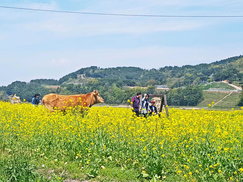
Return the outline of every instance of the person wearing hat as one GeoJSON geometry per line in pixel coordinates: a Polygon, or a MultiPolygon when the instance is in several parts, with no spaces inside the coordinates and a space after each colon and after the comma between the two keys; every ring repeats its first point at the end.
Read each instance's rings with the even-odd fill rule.
{"type": "Polygon", "coordinates": [[[157,107],[155,105],[156,102],[153,100],[150,102],[151,104],[149,107],[149,111],[150,115],[158,114],[157,107]]]}

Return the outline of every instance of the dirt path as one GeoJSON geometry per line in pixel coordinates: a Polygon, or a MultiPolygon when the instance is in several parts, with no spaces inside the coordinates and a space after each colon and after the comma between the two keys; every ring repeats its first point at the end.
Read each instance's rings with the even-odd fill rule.
{"type": "Polygon", "coordinates": [[[240,90],[241,92],[242,88],[233,84],[231,84],[226,81],[221,81],[224,83],[225,83],[234,88],[237,90],[240,90]]]}
{"type": "Polygon", "coordinates": [[[234,91],[231,92],[225,96],[220,100],[216,102],[216,103],[211,106],[213,107],[217,105],[217,104],[221,102],[226,98],[230,96],[233,92],[234,91]]]}

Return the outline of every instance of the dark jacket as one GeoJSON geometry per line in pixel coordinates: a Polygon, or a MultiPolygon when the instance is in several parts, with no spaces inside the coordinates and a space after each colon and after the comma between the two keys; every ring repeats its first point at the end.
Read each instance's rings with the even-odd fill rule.
{"type": "Polygon", "coordinates": [[[150,112],[153,113],[157,114],[157,107],[152,105],[148,108],[150,108],[150,112]]]}
{"type": "Polygon", "coordinates": [[[131,99],[132,103],[132,107],[134,108],[134,111],[139,111],[140,103],[140,98],[139,98],[136,96],[132,97],[132,101],[131,99]]]}
{"type": "Polygon", "coordinates": [[[34,97],[32,99],[32,104],[37,105],[40,103],[40,98],[34,97]]]}
{"type": "Polygon", "coordinates": [[[147,111],[149,108],[149,100],[147,99],[143,99],[142,102],[142,108],[145,108],[147,111]]]}

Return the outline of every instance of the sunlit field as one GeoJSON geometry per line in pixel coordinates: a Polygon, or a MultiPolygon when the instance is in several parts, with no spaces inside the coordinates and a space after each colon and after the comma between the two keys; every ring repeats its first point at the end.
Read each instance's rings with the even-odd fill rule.
{"type": "Polygon", "coordinates": [[[67,180],[109,181],[205,181],[241,181],[243,172],[242,128],[243,120],[243,111],[238,110],[222,111],[194,110],[182,110],[169,108],[170,117],[166,118],[164,112],[160,117],[156,115],[147,118],[141,117],[135,117],[131,110],[126,108],[93,107],[86,113],[80,113],[72,111],[66,113],[58,112],[51,113],[42,106],[37,107],[30,104],[14,104],[0,102],[0,181],[63,181],[67,180]]]}

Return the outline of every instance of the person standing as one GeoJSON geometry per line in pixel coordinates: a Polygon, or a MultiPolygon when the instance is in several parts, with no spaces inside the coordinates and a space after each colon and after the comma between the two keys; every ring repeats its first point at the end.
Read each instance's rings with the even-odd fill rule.
{"type": "Polygon", "coordinates": [[[144,116],[145,118],[147,116],[149,109],[149,95],[148,94],[144,94],[144,96],[142,100],[141,108],[141,112],[144,116]]]}
{"type": "Polygon", "coordinates": [[[154,115],[158,114],[158,111],[156,106],[155,105],[156,102],[153,100],[150,102],[151,104],[149,107],[149,109],[150,115],[154,115]]]}
{"type": "Polygon", "coordinates": [[[131,99],[133,110],[136,114],[138,116],[139,116],[140,110],[140,100],[142,96],[141,92],[137,93],[137,95],[131,98],[133,99],[131,99]]]}
{"type": "Polygon", "coordinates": [[[39,105],[40,101],[40,94],[35,94],[32,99],[31,103],[34,105],[39,105]]]}

